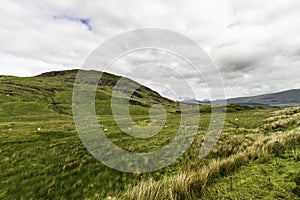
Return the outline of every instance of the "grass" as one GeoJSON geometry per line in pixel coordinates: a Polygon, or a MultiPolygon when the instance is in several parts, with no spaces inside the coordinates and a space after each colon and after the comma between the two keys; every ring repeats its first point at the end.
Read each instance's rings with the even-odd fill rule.
{"type": "MultiPolygon", "coordinates": [[[[268,172],[262,180],[269,176],[274,187],[266,189],[264,193],[255,193],[260,197],[275,197],[276,188],[284,184],[280,179],[280,169],[271,163],[277,161],[286,167],[284,173],[293,175],[299,164],[297,160],[299,145],[299,116],[300,110],[296,108],[281,109],[228,105],[225,125],[219,141],[207,157],[201,159],[197,157],[210,121],[210,105],[200,105],[201,116],[198,133],[191,147],[175,162],[171,165],[158,171],[142,174],[123,173],[107,167],[92,157],[83,145],[76,132],[73,120],[71,107],[73,83],[77,70],[61,72],[51,72],[35,77],[24,78],[0,76],[0,178],[1,182],[0,193],[0,199],[176,199],[185,199],[218,197],[219,198],[235,198],[243,192],[257,192],[241,184],[245,177],[243,171],[256,174],[261,167],[268,172]],[[228,190],[231,178],[239,182],[233,182],[233,190],[228,190]]],[[[133,152],[149,152],[159,149],[165,145],[173,138],[179,127],[180,114],[178,104],[163,98],[148,88],[142,87],[133,95],[130,107],[130,115],[136,123],[144,126],[149,124],[149,108],[155,103],[159,103],[166,108],[168,118],[165,127],[154,137],[147,139],[133,138],[122,132],[117,126],[111,113],[110,104],[112,85],[118,80],[117,76],[104,74],[104,81],[98,88],[96,95],[96,108],[99,123],[106,130],[106,135],[116,144],[122,148],[133,152]]],[[[290,197],[296,198],[292,190],[297,186],[291,180],[285,190],[279,192],[290,197]]],[[[247,179],[247,184],[253,184],[257,181],[256,176],[247,179]]]]}
{"type": "Polygon", "coordinates": [[[285,157],[278,157],[271,159],[266,162],[262,163],[261,161],[254,161],[250,163],[246,166],[242,166],[237,172],[232,175],[222,179],[218,179],[212,186],[208,187],[204,194],[205,194],[203,199],[240,199],[241,197],[244,199],[299,199],[299,196],[293,193],[293,189],[296,188],[296,184],[294,180],[295,175],[299,172],[299,161],[294,160],[292,152],[288,151],[285,155],[285,157]]]}
{"type": "MultiPolygon", "coordinates": [[[[281,155],[284,151],[283,149],[278,149],[278,146],[282,146],[286,148],[291,148],[295,145],[300,145],[300,129],[297,129],[285,134],[278,134],[270,136],[257,135],[255,142],[244,150],[233,154],[225,158],[210,159],[207,164],[194,171],[185,169],[180,172],[175,176],[166,178],[158,181],[154,181],[151,179],[141,183],[129,189],[127,194],[124,197],[128,199],[192,199],[199,198],[206,193],[207,186],[213,184],[216,179],[221,177],[225,177],[232,174],[243,165],[247,165],[253,161],[265,162],[270,160],[275,156],[281,155]]],[[[293,161],[292,165],[299,166],[298,160],[293,161]]],[[[214,193],[209,191],[207,196],[212,195],[214,193]]]]}

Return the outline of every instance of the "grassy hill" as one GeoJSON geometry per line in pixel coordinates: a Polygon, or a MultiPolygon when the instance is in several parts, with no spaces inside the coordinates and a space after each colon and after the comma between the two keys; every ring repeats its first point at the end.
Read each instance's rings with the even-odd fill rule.
{"type": "MultiPolygon", "coordinates": [[[[199,160],[198,155],[211,118],[210,105],[199,105],[201,116],[197,135],[192,145],[178,160],[168,167],[154,172],[142,174],[123,173],[105,166],[91,156],[82,143],[75,129],[72,114],[72,99],[73,85],[77,70],[44,73],[35,77],[24,77],[0,76],[0,178],[1,182],[0,193],[0,199],[181,199],[195,199],[206,198],[210,199],[233,198],[245,195],[245,199],[254,198],[273,199],[283,195],[289,199],[298,199],[296,177],[299,164],[300,137],[299,132],[300,108],[295,108],[286,109],[253,107],[231,104],[227,106],[227,113],[225,125],[219,141],[207,157],[199,160]],[[257,175],[256,168],[262,168],[267,172],[257,175]],[[245,180],[244,173],[253,173],[245,180]],[[230,177],[235,178],[230,188],[230,177]],[[263,180],[268,180],[270,176],[269,184],[264,184],[263,180]],[[283,172],[276,166],[284,166],[283,172]]],[[[96,110],[99,122],[106,130],[106,136],[121,148],[134,152],[149,152],[159,149],[167,144],[173,138],[179,127],[180,117],[180,112],[178,103],[168,100],[149,88],[141,86],[130,99],[130,113],[134,121],[140,125],[148,125],[150,121],[149,116],[149,109],[155,102],[164,106],[167,112],[166,126],[156,135],[148,139],[133,138],[121,131],[116,124],[112,115],[110,106],[111,100],[112,88],[120,77],[105,73],[96,93],[96,110]]],[[[126,79],[127,84],[136,84],[133,80],[126,79]]]]}
{"type": "Polygon", "coordinates": [[[237,98],[227,99],[228,103],[237,104],[253,105],[262,106],[277,106],[282,107],[287,106],[299,106],[300,104],[300,89],[292,89],[294,90],[290,90],[276,93],[260,95],[259,96],[247,97],[237,98]]]}
{"type": "MultiPolygon", "coordinates": [[[[35,77],[26,77],[24,78],[8,76],[0,76],[0,103],[2,103],[0,115],[9,116],[28,114],[46,113],[53,112],[57,114],[64,114],[71,115],[72,95],[74,81],[78,70],[73,70],[69,71],[61,71],[45,73],[35,77]]],[[[97,95],[97,100],[102,106],[98,110],[99,113],[110,113],[110,110],[102,110],[110,107],[102,104],[106,104],[110,103],[112,87],[116,84],[120,77],[108,73],[104,73],[99,84],[97,95]]],[[[133,94],[133,97],[129,103],[134,104],[144,107],[148,107],[154,103],[169,104],[171,101],[162,97],[157,93],[146,87],[142,86],[133,94]]],[[[134,81],[127,79],[128,84],[135,83],[134,81]]],[[[95,74],[99,72],[91,72],[95,74]]]]}

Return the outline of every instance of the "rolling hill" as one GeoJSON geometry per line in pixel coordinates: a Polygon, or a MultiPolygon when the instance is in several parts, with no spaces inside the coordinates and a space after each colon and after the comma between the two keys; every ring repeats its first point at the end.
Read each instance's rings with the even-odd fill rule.
{"type": "MultiPolygon", "coordinates": [[[[246,199],[276,199],[281,196],[291,199],[299,199],[297,193],[299,189],[294,180],[298,177],[300,144],[299,124],[300,108],[287,108],[283,109],[231,104],[227,106],[226,120],[218,142],[206,157],[199,159],[199,152],[210,124],[213,120],[210,105],[199,105],[201,115],[195,139],[189,148],[173,163],[159,170],[147,173],[127,173],[108,167],[95,159],[85,147],[76,130],[72,113],[72,97],[75,78],[78,70],[48,72],[34,77],[0,76],[0,177],[1,181],[0,194],[0,199],[121,199],[129,200],[160,199],[237,199],[242,196],[246,199]]],[[[142,138],[132,137],[122,130],[116,123],[111,110],[111,99],[113,87],[121,77],[112,74],[104,73],[96,91],[95,106],[98,121],[108,139],[121,148],[130,152],[145,153],[156,151],[170,143],[178,131],[185,133],[191,127],[190,123],[194,120],[194,115],[188,115],[188,123],[181,125],[181,114],[178,103],[163,97],[156,92],[129,79],[125,79],[124,86],[138,84],[139,88],[133,93],[129,99],[130,104],[129,108],[132,121],[141,126],[148,126],[155,129],[156,124],[151,122],[149,115],[149,110],[152,105],[158,103],[165,107],[167,114],[166,122],[157,134],[149,138],[142,138]]],[[[102,72],[90,71],[85,71],[93,74],[102,72]]],[[[223,106],[217,112],[224,113],[223,106]]],[[[92,127],[89,123],[87,127],[92,127]]]]}
{"type": "MultiPolygon", "coordinates": [[[[28,115],[53,112],[59,114],[72,115],[72,98],[74,81],[78,70],[69,70],[67,71],[57,71],[49,72],[33,77],[0,76],[0,116],[12,116],[26,113],[28,115]]],[[[121,77],[107,73],[103,73],[96,92],[97,110],[98,114],[107,114],[112,112],[109,109],[112,90],[113,87],[121,77]]],[[[171,104],[177,105],[170,100],[162,97],[156,92],[129,79],[125,79],[126,84],[138,84],[139,88],[134,92],[130,99],[130,104],[140,106],[140,109],[143,110],[155,103],[160,103],[164,105],[171,104]]],[[[94,71],[86,71],[86,73],[101,73],[94,71]]]]}
{"type": "Polygon", "coordinates": [[[291,89],[293,90],[289,90],[276,93],[267,94],[255,96],[248,97],[232,98],[227,100],[227,103],[234,104],[252,105],[256,106],[273,107],[284,107],[299,106],[300,104],[300,89],[291,89]]]}

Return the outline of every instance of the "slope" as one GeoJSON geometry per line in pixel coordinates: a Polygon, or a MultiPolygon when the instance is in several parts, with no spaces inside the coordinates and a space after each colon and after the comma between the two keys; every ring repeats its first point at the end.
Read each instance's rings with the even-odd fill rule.
{"type": "Polygon", "coordinates": [[[227,99],[228,103],[239,104],[253,105],[272,106],[295,106],[300,105],[300,89],[292,89],[294,90],[289,90],[276,93],[260,95],[258,96],[247,97],[237,98],[227,99]]]}
{"type": "MultiPolygon", "coordinates": [[[[21,115],[28,115],[53,113],[71,115],[72,111],[71,107],[74,81],[78,70],[70,70],[68,71],[59,71],[49,72],[33,77],[24,77],[2,76],[0,78],[0,116],[7,117],[21,115]]],[[[121,77],[106,73],[104,73],[99,84],[96,96],[96,100],[98,104],[97,110],[98,114],[107,114],[112,112],[109,109],[111,95],[113,87],[121,77]]],[[[137,91],[134,92],[130,100],[130,104],[134,105],[138,105],[143,108],[148,107],[155,103],[168,104],[175,104],[171,101],[162,97],[156,92],[144,86],[140,85],[137,91]]],[[[128,84],[137,84],[137,83],[129,79],[125,79],[128,84]]],[[[93,71],[90,73],[101,73],[99,72],[93,71]]]]}

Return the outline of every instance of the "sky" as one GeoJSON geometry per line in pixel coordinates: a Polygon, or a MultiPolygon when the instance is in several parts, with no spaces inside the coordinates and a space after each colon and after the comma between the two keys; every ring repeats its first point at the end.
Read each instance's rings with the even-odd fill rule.
{"type": "MultiPolygon", "coordinates": [[[[48,71],[81,68],[90,54],[100,45],[114,36],[124,32],[142,28],[158,28],[172,30],[190,38],[202,47],[219,71],[223,81],[226,98],[248,96],[281,91],[289,89],[300,88],[299,72],[300,58],[300,0],[294,0],[221,0],[200,1],[196,0],[146,0],[132,0],[128,1],[116,0],[65,1],[55,0],[29,0],[25,2],[21,0],[2,0],[0,8],[0,75],[31,76],[48,71]]],[[[194,90],[194,97],[198,99],[210,99],[210,89],[205,86],[204,78],[197,75],[180,60],[168,54],[168,62],[164,62],[164,67],[147,65],[142,70],[133,65],[139,61],[160,60],[164,54],[155,50],[143,50],[122,57],[112,65],[111,72],[121,75],[125,75],[156,90],[165,96],[170,97],[172,90],[180,92],[179,97],[191,97],[185,93],[181,83],[182,76],[177,76],[174,71],[181,70],[181,74],[194,90]]]]}

